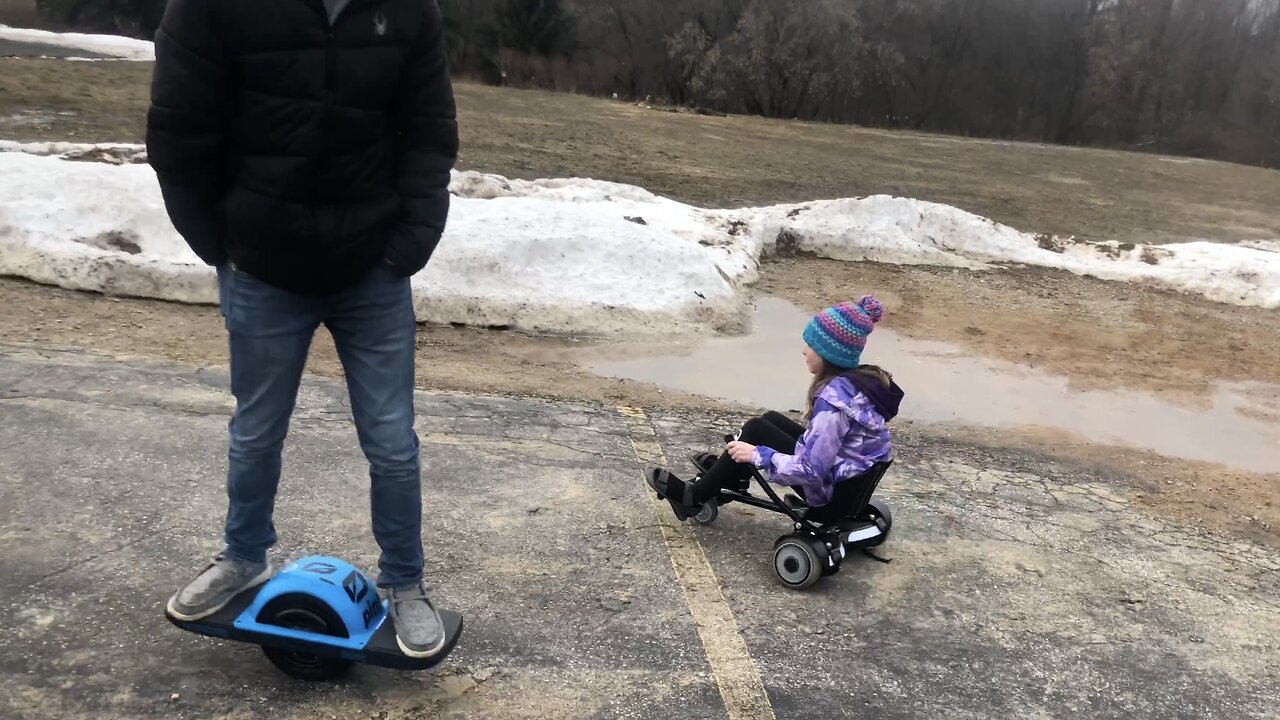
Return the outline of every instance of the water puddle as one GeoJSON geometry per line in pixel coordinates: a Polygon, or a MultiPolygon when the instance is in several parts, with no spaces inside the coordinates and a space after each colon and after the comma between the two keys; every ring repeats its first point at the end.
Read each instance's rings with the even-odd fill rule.
{"type": "MultiPolygon", "coordinates": [[[[1092,442],[1146,449],[1166,456],[1219,463],[1242,470],[1265,473],[1280,472],[1280,386],[1261,383],[1225,383],[1215,386],[1209,398],[1195,407],[1178,404],[1149,393],[1129,390],[1084,390],[1072,388],[1068,378],[1010,362],[974,356],[970,351],[946,343],[911,339],[881,327],[874,331],[863,359],[891,370],[907,393],[900,418],[920,422],[1003,428],[1054,428],[1073,432],[1092,442]]],[[[809,314],[779,299],[766,297],[758,301],[751,334],[738,337],[717,337],[668,345],[618,345],[584,351],[576,360],[597,375],[643,381],[663,387],[779,410],[802,408],[809,377],[804,367],[800,332],[809,314]]]]}

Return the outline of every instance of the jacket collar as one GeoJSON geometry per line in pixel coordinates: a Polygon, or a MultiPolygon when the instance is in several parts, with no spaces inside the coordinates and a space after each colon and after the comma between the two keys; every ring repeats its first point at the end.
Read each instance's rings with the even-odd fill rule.
{"type": "MultiPolygon", "coordinates": [[[[343,16],[359,8],[379,2],[382,0],[349,0],[345,7],[341,9],[333,24],[341,20],[343,16]]],[[[329,25],[328,13],[323,0],[300,0],[302,3],[310,8],[322,19],[326,26],[329,25]]]]}

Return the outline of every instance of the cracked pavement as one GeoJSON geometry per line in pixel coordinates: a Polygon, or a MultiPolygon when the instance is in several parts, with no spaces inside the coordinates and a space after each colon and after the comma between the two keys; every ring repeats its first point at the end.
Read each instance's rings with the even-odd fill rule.
{"type": "MultiPolygon", "coordinates": [[[[423,440],[427,573],[441,605],[464,613],[468,625],[458,650],[434,672],[409,674],[361,666],[338,683],[311,686],[280,675],[255,648],[182,633],[163,620],[163,601],[217,550],[222,517],[226,419],[232,405],[222,371],[97,358],[73,352],[0,349],[0,718],[204,717],[715,718],[727,715],[641,479],[628,424],[613,407],[420,392],[418,428],[423,440]]],[[[883,565],[856,555],[809,593],[785,591],[773,580],[769,551],[787,523],[755,508],[725,507],[716,526],[695,531],[778,718],[879,716],[889,718],[1273,718],[1280,691],[1280,560],[1265,547],[1158,515],[1136,503],[1124,478],[1085,474],[1065,463],[975,447],[899,430],[899,458],[878,493],[893,509],[895,524],[883,565]]],[[[308,377],[292,425],[277,511],[277,562],[309,552],[336,554],[368,570],[377,562],[367,510],[367,478],[341,384],[308,377]]],[[[714,445],[742,417],[693,416],[649,409],[649,418],[667,457],[687,473],[684,456],[714,445]]]]}

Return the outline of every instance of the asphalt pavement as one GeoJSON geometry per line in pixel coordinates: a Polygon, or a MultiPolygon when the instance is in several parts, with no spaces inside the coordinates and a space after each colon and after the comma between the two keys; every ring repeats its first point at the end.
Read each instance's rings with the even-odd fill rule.
{"type": "MultiPolygon", "coordinates": [[[[901,430],[899,458],[879,493],[894,510],[893,536],[880,551],[888,565],[857,556],[810,592],[786,591],[771,576],[771,543],[788,528],[778,515],[728,506],[712,528],[677,524],[643,489],[642,467],[664,459],[679,467],[692,451],[709,448],[740,418],[680,416],[667,411],[424,392],[416,400],[423,459],[428,578],[439,603],[466,615],[466,630],[457,651],[434,671],[413,673],[360,666],[336,683],[308,684],[282,675],[254,647],[182,633],[162,617],[165,599],[217,552],[223,513],[226,423],[232,406],[224,370],[95,357],[77,352],[0,346],[0,717],[9,718],[737,718],[1273,718],[1280,691],[1280,560],[1268,549],[1150,514],[1120,478],[1100,477],[1039,458],[972,448],[901,430]]],[[[277,562],[312,553],[337,555],[372,573],[377,555],[368,517],[368,481],[342,383],[308,377],[291,431],[277,510],[277,562]]]]}

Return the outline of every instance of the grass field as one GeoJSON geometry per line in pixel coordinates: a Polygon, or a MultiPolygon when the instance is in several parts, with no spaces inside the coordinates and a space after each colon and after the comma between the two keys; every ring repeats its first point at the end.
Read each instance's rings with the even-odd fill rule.
{"type": "MultiPolygon", "coordinates": [[[[1195,238],[1225,241],[1280,238],[1280,172],[1223,163],[1100,150],[1011,143],[752,118],[700,116],[578,96],[493,88],[467,83],[456,84],[462,139],[459,167],[525,178],[579,176],[633,183],[677,199],[710,206],[761,204],[885,193],[947,203],[1027,231],[1127,242],[1169,242],[1195,238]]],[[[151,67],[149,63],[77,63],[52,60],[0,59],[0,138],[27,140],[142,141],[151,67]]]]}

